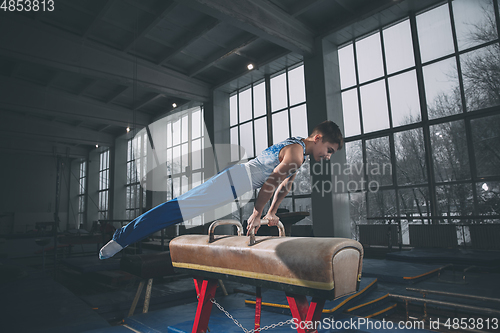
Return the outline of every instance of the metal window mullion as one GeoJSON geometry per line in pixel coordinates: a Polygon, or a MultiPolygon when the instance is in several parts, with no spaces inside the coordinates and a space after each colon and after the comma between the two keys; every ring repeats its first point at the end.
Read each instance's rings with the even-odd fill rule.
{"type": "Polygon", "coordinates": [[[266,73],[265,78],[265,84],[266,106],[267,125],[268,143],[268,147],[272,145],[273,141],[272,124],[272,120],[271,99],[271,92],[270,75],[266,73]]]}
{"type": "Polygon", "coordinates": [[[392,113],[390,101],[390,97],[389,86],[388,81],[387,66],[385,55],[384,41],[383,36],[383,32],[381,28],[379,31],[382,55],[383,65],[384,76],[385,86],[387,101],[388,110],[389,122],[390,129],[392,129],[393,128],[392,113]]]}
{"type": "MultiPolygon", "coordinates": [[[[290,103],[290,99],[289,78],[289,68],[286,68],[285,74],[286,80],[287,101],[287,108],[286,108],[288,115],[288,125],[289,133],[288,137],[291,137],[291,118],[290,103]]],[[[291,198],[291,205],[292,211],[295,211],[295,199],[294,201],[293,190],[290,194],[289,192],[289,198],[291,198]]],[[[270,200],[271,200],[272,203],[272,197],[270,200]]]]}
{"type": "MultiPolygon", "coordinates": [[[[387,78],[395,77],[396,76],[415,70],[415,66],[412,66],[407,68],[388,74],[386,74],[387,78]]],[[[364,82],[360,84],[359,85],[359,86],[363,86],[368,85],[372,83],[374,83],[380,80],[380,77],[373,79],[364,82]]],[[[342,89],[339,91],[342,93],[346,91],[350,90],[356,87],[357,86],[356,84],[342,89]]],[[[385,54],[385,49],[384,52],[385,54]]]]}
{"type": "Polygon", "coordinates": [[[251,88],[251,111],[252,115],[251,118],[252,126],[253,153],[253,157],[256,157],[258,153],[256,150],[255,133],[255,119],[254,100],[254,83],[252,83],[251,88]]]}
{"type": "MultiPolygon", "coordinates": [[[[188,166],[192,166],[192,139],[193,135],[192,130],[192,112],[188,112],[188,143],[187,141],[188,150],[187,155],[188,153],[188,166]]],[[[188,182],[188,190],[192,189],[192,169],[193,168],[189,167],[189,171],[187,172],[188,182]]]]}
{"type": "Polygon", "coordinates": [[[365,134],[364,133],[363,118],[362,114],[361,99],[360,88],[359,77],[357,59],[357,55],[356,44],[354,40],[353,43],[353,53],[355,69],[355,74],[356,84],[358,103],[358,110],[360,122],[360,127],[361,135],[365,134]]]}
{"type": "Polygon", "coordinates": [[[241,160],[241,151],[239,148],[240,144],[241,146],[240,133],[240,109],[239,105],[240,95],[240,90],[238,90],[236,95],[237,97],[237,101],[236,99],[237,105],[237,120],[236,124],[237,132],[237,136],[238,154],[238,160],[241,160]]]}
{"type": "Polygon", "coordinates": [[[498,38],[500,38],[500,13],[499,4],[499,0],[493,0],[494,9],[495,19],[496,19],[497,33],[498,38]]]}
{"type": "MultiPolygon", "coordinates": [[[[389,137],[390,151],[391,162],[393,166],[393,171],[395,170],[396,166],[395,148],[394,137],[392,114],[392,109],[390,101],[390,95],[388,79],[387,66],[386,58],[385,53],[385,47],[383,35],[383,30],[379,29],[381,46],[383,65],[385,86],[386,92],[388,112],[389,119],[390,133],[389,137]]],[[[401,230],[401,223],[399,201],[399,193],[397,185],[397,181],[396,172],[393,172],[391,176],[392,176],[392,182],[395,187],[396,213],[395,219],[398,225],[401,230]]],[[[400,232],[398,242],[400,245],[402,242],[402,237],[400,232]]]]}
{"type": "Polygon", "coordinates": [[[88,190],[87,192],[88,186],[88,175],[89,171],[88,164],[88,153],[85,159],[85,173],[84,171],[85,177],[84,181],[85,183],[85,190],[83,196],[84,194],[84,207],[83,220],[86,222],[88,214],[87,212],[88,210],[88,190]]]}
{"type": "MultiPolygon", "coordinates": [[[[473,148],[471,126],[470,121],[464,118],[465,126],[465,132],[466,136],[467,148],[469,159],[469,172],[472,183],[473,207],[473,214],[475,214],[478,210],[477,194],[476,187],[474,182],[476,171],[476,166],[473,148]]],[[[462,103],[462,114],[466,114],[467,109],[463,79],[459,54],[457,37],[455,29],[455,24],[453,11],[452,6],[452,2],[450,1],[448,2],[450,15],[453,40],[456,60],[459,83],[461,103],[462,103]]]]}
{"type": "Polygon", "coordinates": [[[289,71],[287,67],[285,74],[286,80],[287,99],[287,107],[286,109],[288,113],[288,125],[289,133],[288,137],[292,136],[291,135],[291,123],[290,104],[290,99],[289,82],[289,78],[288,73],[289,71]]]}
{"type": "Polygon", "coordinates": [[[430,131],[428,113],[423,73],[423,69],[420,52],[417,29],[416,17],[415,13],[410,13],[409,17],[410,21],[410,25],[413,47],[414,58],[416,70],[417,83],[419,92],[419,98],[422,120],[422,125],[424,141],[426,163],[427,167],[428,188],[431,208],[431,216],[437,216],[437,198],[435,190],[434,161],[433,163],[430,135],[430,131]]]}
{"type": "MultiPolygon", "coordinates": [[[[358,67],[357,60],[357,55],[356,44],[353,39],[353,53],[355,69],[356,88],[357,92],[358,104],[358,109],[360,125],[360,130],[361,134],[360,135],[362,143],[363,175],[366,181],[368,181],[367,170],[366,165],[367,161],[366,150],[366,140],[364,137],[364,130],[361,100],[360,88],[358,67]]],[[[366,187],[364,195],[365,195],[366,213],[366,218],[368,218],[370,209],[369,205],[368,194],[369,192],[368,183],[366,183],[366,187]]]]}

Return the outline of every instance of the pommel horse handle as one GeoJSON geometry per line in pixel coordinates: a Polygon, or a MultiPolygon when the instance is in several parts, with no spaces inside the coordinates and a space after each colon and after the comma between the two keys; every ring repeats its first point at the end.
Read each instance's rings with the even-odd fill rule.
{"type": "MultiPolygon", "coordinates": [[[[281,221],[278,221],[277,228],[278,226],[279,232],[279,237],[285,237],[285,230],[284,226],[281,221]]],[[[255,244],[255,228],[252,228],[250,231],[250,240],[248,245],[250,246],[255,244]]],[[[269,220],[265,219],[261,219],[261,225],[267,225],[269,222],[269,220]]]]}
{"type": "Polygon", "coordinates": [[[243,228],[240,222],[236,220],[233,220],[229,219],[227,220],[218,220],[213,222],[210,226],[208,231],[209,237],[209,243],[215,242],[214,241],[214,232],[216,227],[222,225],[233,225],[237,226],[238,236],[241,236],[243,233],[243,228]]]}

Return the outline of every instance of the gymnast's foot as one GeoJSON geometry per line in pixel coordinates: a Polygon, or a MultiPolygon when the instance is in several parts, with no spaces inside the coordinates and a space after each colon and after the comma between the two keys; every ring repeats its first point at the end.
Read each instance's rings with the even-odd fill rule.
{"type": "Polygon", "coordinates": [[[101,260],[110,258],[123,249],[123,247],[113,240],[110,240],[106,245],[101,248],[99,253],[99,257],[101,260]]]}

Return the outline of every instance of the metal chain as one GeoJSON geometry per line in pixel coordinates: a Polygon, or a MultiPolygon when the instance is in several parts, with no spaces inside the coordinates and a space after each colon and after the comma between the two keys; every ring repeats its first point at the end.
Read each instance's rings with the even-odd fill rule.
{"type": "Polygon", "coordinates": [[[221,311],[230,319],[234,322],[236,326],[240,327],[245,333],[253,333],[262,331],[275,328],[279,326],[280,327],[287,324],[291,324],[290,325],[294,323],[293,319],[292,319],[263,327],[258,327],[260,328],[250,330],[250,331],[243,327],[241,323],[240,323],[214,299],[213,298],[209,300],[218,307],[220,311],[221,311]]]}

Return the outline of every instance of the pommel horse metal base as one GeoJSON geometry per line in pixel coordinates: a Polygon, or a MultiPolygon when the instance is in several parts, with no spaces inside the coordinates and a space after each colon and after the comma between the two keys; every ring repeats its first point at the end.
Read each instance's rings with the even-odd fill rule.
{"type": "MultiPolygon", "coordinates": [[[[362,267],[363,249],[360,243],[351,239],[339,238],[304,237],[284,237],[284,226],[279,222],[280,237],[254,236],[252,229],[250,239],[242,235],[243,229],[240,223],[234,220],[223,220],[212,223],[209,229],[209,235],[183,235],[172,240],[169,245],[172,264],[175,270],[193,275],[198,299],[197,310],[192,333],[206,333],[214,297],[219,278],[257,286],[255,330],[260,329],[261,305],[262,299],[260,293],[261,287],[284,291],[295,323],[320,321],[325,301],[354,293],[358,290],[362,267]],[[232,224],[237,226],[239,236],[214,235],[215,226],[232,224]],[[308,302],[306,296],[312,296],[312,302],[308,302]]],[[[304,325],[296,325],[298,333],[313,332],[316,330],[303,329],[304,325]]],[[[268,222],[262,220],[263,225],[268,222]]]]}

